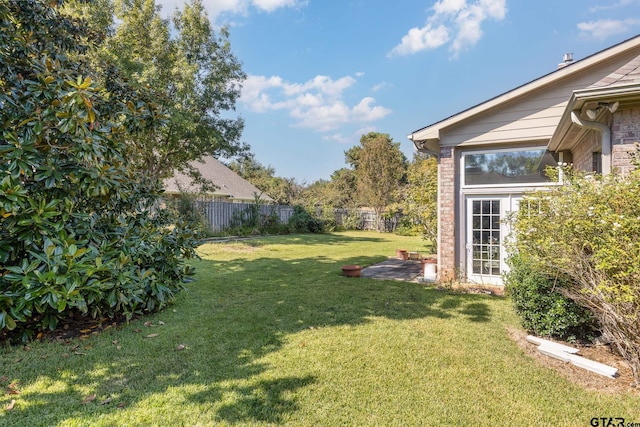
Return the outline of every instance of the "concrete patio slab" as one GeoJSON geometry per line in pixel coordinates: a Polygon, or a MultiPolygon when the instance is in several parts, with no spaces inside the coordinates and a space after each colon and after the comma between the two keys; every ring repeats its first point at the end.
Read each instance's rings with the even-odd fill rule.
{"type": "Polygon", "coordinates": [[[382,262],[363,268],[361,272],[361,277],[368,278],[387,280],[412,281],[416,280],[421,273],[421,261],[409,260],[404,260],[396,258],[390,258],[382,262]]]}

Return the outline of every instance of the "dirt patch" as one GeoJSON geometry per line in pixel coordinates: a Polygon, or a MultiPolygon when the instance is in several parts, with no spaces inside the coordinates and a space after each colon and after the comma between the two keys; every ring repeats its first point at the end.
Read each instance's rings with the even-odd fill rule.
{"type": "Polygon", "coordinates": [[[200,256],[213,255],[223,252],[226,253],[251,253],[255,252],[261,248],[258,247],[244,244],[224,243],[219,243],[215,242],[215,243],[208,245],[201,246],[199,249],[200,256]]]}
{"type": "Polygon", "coordinates": [[[614,353],[608,345],[577,345],[561,341],[554,342],[579,348],[579,355],[587,358],[613,367],[618,369],[618,376],[614,379],[580,368],[572,364],[545,355],[539,352],[535,344],[530,343],[526,340],[527,332],[514,328],[508,328],[507,332],[510,337],[526,354],[534,359],[541,365],[557,371],[563,377],[571,382],[588,390],[612,394],[621,394],[625,393],[640,394],[640,387],[636,387],[631,368],[620,356],[614,353]]]}
{"type": "MultiPolygon", "coordinates": [[[[30,340],[56,342],[68,341],[75,338],[86,339],[92,335],[96,335],[106,330],[113,328],[117,328],[136,321],[140,316],[135,316],[127,322],[125,316],[119,316],[109,319],[105,318],[95,319],[72,312],[68,317],[59,320],[57,327],[53,330],[36,330],[30,340]]],[[[18,344],[21,342],[22,332],[8,331],[4,330],[0,332],[0,345],[4,345],[7,342],[18,344]]]]}

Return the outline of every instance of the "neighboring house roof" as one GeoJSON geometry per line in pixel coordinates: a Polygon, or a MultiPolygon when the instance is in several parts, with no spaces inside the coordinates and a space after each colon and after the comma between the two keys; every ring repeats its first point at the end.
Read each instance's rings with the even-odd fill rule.
{"type": "Polygon", "coordinates": [[[583,59],[567,65],[539,78],[407,135],[419,149],[435,153],[439,152],[441,144],[450,145],[479,145],[489,142],[481,137],[491,132],[491,143],[506,141],[529,141],[535,139],[548,141],[555,132],[568,104],[571,95],[587,87],[594,88],[636,82],[639,71],[637,67],[637,56],[640,45],[640,35],[632,38],[583,59]],[[594,85],[594,70],[598,70],[604,78],[596,76],[594,85]],[[496,114],[494,120],[486,120],[487,114],[496,114]],[[444,135],[448,136],[447,141],[440,141],[444,135]],[[512,107],[517,103],[523,104],[518,108],[512,107]]]}
{"type": "MultiPolygon", "coordinates": [[[[211,182],[218,188],[213,191],[204,193],[210,196],[219,197],[226,197],[231,200],[246,201],[254,201],[256,195],[260,195],[260,200],[265,201],[273,201],[273,199],[219,161],[212,157],[207,157],[200,161],[194,161],[189,164],[198,170],[201,174],[203,178],[211,182]]],[[[183,173],[176,172],[173,177],[164,181],[165,193],[174,194],[182,192],[189,192],[200,193],[201,186],[193,182],[192,178],[183,173]]]]}

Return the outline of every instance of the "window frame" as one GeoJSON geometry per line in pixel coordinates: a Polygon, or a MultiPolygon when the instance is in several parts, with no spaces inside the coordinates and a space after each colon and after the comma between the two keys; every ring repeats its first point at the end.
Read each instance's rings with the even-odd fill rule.
{"type": "MultiPolygon", "coordinates": [[[[523,151],[545,150],[549,151],[546,145],[530,145],[526,146],[505,148],[483,149],[477,149],[465,150],[460,153],[460,170],[459,175],[461,187],[469,189],[478,188],[496,188],[500,187],[505,188],[532,187],[542,187],[559,184],[561,182],[561,178],[557,181],[524,182],[516,183],[476,184],[470,184],[466,183],[466,175],[465,160],[467,155],[491,154],[502,153],[515,153],[523,151]]],[[[561,164],[562,160],[561,157],[557,164],[561,164]]]]}

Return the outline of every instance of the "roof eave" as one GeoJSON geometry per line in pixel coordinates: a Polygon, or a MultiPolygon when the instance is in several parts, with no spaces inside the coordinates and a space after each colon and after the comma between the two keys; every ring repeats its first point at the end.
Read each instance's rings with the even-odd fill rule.
{"type": "Polygon", "coordinates": [[[640,83],[630,83],[630,84],[583,89],[574,91],[565,109],[558,125],[549,142],[549,151],[562,151],[570,148],[574,141],[567,138],[572,128],[577,126],[571,119],[572,110],[581,113],[585,110],[591,108],[593,104],[600,102],[623,102],[631,100],[637,100],[640,96],[640,83]]]}

